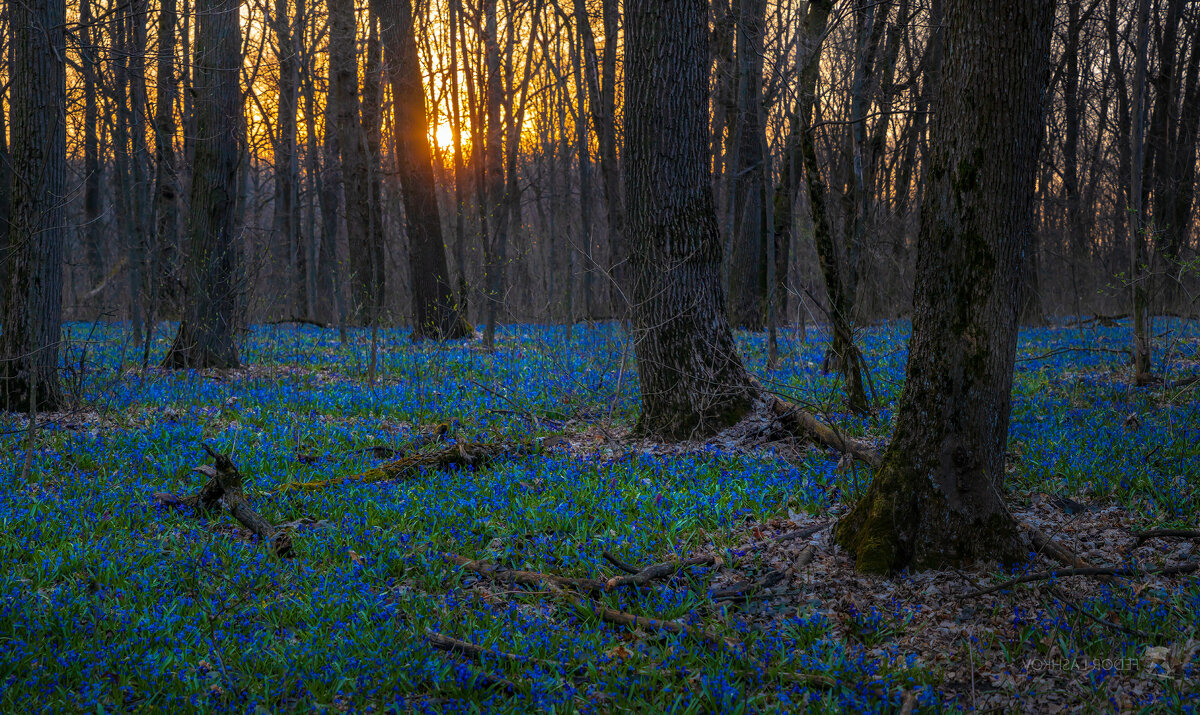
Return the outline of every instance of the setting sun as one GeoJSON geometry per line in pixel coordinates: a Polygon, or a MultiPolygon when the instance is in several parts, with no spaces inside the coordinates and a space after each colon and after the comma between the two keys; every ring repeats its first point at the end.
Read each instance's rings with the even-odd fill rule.
{"type": "Polygon", "coordinates": [[[454,145],[454,132],[452,126],[448,123],[439,123],[431,134],[431,139],[435,142],[438,147],[448,147],[452,148],[454,145]]]}

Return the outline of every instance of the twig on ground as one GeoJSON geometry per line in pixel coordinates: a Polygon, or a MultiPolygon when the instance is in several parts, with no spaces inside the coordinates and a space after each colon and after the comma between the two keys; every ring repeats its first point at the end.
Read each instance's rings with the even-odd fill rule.
{"type": "Polygon", "coordinates": [[[1146,576],[1166,576],[1190,573],[1200,569],[1200,562],[1187,563],[1144,569],[1136,567],[1099,567],[1058,569],[1038,572],[1024,575],[978,590],[965,594],[959,598],[969,598],[1007,589],[1016,585],[1072,576],[1105,576],[1127,578],[1134,578],[1146,576]]]}
{"type": "Polygon", "coordinates": [[[357,475],[338,477],[330,480],[310,482],[295,482],[284,485],[286,489],[314,491],[349,482],[368,483],[398,479],[419,473],[420,468],[442,469],[454,466],[480,466],[505,456],[514,457],[532,454],[557,444],[562,440],[560,435],[544,438],[519,442],[475,443],[459,443],[436,450],[411,454],[373,468],[357,475]]]}
{"type": "Polygon", "coordinates": [[[667,621],[628,613],[604,606],[591,599],[585,600],[550,581],[545,584],[553,592],[578,610],[591,613],[606,622],[616,625],[622,625],[635,628],[642,627],[653,630],[688,636],[714,644],[732,648],[742,644],[737,639],[727,638],[703,629],[696,628],[674,621],[667,621]]]}
{"type": "Polygon", "coordinates": [[[1048,588],[1054,596],[1080,614],[1102,626],[1141,638],[1149,640],[1151,636],[1142,631],[1124,626],[1120,624],[1103,619],[1091,613],[1073,600],[1060,588],[1056,586],[1052,586],[1048,588]]]}

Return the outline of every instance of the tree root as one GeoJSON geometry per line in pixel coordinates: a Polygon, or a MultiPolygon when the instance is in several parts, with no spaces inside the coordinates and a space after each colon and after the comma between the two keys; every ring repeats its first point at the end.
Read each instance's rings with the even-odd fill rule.
{"type": "Polygon", "coordinates": [[[202,515],[210,515],[219,502],[223,502],[231,515],[239,522],[271,547],[274,553],[281,558],[293,556],[294,552],[290,534],[278,529],[250,507],[243,489],[243,478],[228,455],[218,453],[205,444],[204,447],[214,459],[214,465],[201,465],[192,470],[209,478],[195,497],[180,497],[176,495],[160,493],[153,496],[159,505],[176,507],[189,506],[202,515]]]}
{"type": "Polygon", "coordinates": [[[558,436],[518,442],[476,443],[459,443],[428,452],[411,454],[373,468],[357,475],[339,477],[324,481],[288,483],[285,488],[294,490],[315,491],[346,483],[370,483],[400,479],[418,474],[421,468],[438,470],[453,467],[474,467],[483,465],[505,456],[514,457],[537,453],[560,442],[562,438],[558,436]]]}

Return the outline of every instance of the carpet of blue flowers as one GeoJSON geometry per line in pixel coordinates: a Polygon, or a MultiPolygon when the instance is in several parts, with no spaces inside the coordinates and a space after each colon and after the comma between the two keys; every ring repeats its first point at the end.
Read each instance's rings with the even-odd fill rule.
{"type": "MultiPolygon", "coordinates": [[[[371,336],[305,327],[256,327],[243,338],[241,370],[172,373],[141,366],[142,351],[119,325],[75,324],[63,360],[64,384],[76,407],[29,430],[23,417],[4,417],[0,530],[0,712],[549,711],[846,711],[899,709],[907,696],[922,710],[970,708],[973,701],[942,666],[879,648],[903,634],[914,612],[910,604],[853,612],[836,623],[819,605],[778,609],[767,617],[712,605],[706,596],[713,574],[701,568],[637,593],[612,593],[604,603],[627,612],[692,623],[741,640],[736,649],[613,626],[541,593],[516,586],[487,587],[434,556],[438,550],[557,574],[606,578],[614,573],[601,556],[607,549],[630,563],[647,564],[690,549],[733,544],[746,525],[799,515],[826,516],[861,490],[869,474],[837,468],[837,455],[813,448],[787,461],[767,450],[731,452],[718,446],[676,454],[561,448],[472,470],[431,471],[401,482],[339,485],[313,492],[286,490],[284,485],[358,473],[376,462],[364,446],[403,446],[432,424],[451,422],[455,440],[501,440],[597,429],[625,435],[638,410],[632,354],[617,327],[508,327],[491,354],[465,343],[412,345],[405,331],[381,332],[376,382],[367,382],[371,336]],[[154,492],[194,493],[203,478],[190,470],[208,461],[203,442],[234,456],[254,507],[273,523],[290,523],[297,557],[278,561],[226,516],[205,520],[154,505],[154,492]],[[527,663],[469,659],[430,647],[427,631],[538,659],[527,663]],[[832,687],[804,675],[832,677],[832,687]]],[[[1129,327],[1059,327],[1023,332],[1014,391],[1009,486],[1015,504],[1045,493],[1124,510],[1142,525],[1196,526],[1200,504],[1200,386],[1132,388],[1123,354],[1129,327]]],[[[1135,593],[1136,584],[1097,591],[1080,604],[1151,640],[1098,625],[1074,611],[992,605],[1008,625],[987,648],[1004,653],[1014,671],[1042,652],[1050,628],[1071,658],[1142,658],[1149,647],[1171,648],[1198,638],[1200,588],[1185,578],[1165,592],[1135,593]]],[[[883,439],[903,380],[907,326],[895,324],[868,329],[861,335],[880,409],[860,420],[838,411],[838,385],[819,371],[826,335],[785,335],[780,365],[768,371],[762,335],[741,335],[742,352],[764,384],[814,408],[846,430],[883,439]]],[[[1156,686],[1126,701],[1130,707],[1169,711],[1198,707],[1197,666],[1189,651],[1156,686]]],[[[1199,372],[1200,326],[1160,320],[1159,371],[1169,380],[1199,372]]],[[[1111,701],[1103,668],[1088,670],[1100,710],[1111,701]]],[[[151,366],[169,340],[165,325],[151,352],[151,366]]]]}

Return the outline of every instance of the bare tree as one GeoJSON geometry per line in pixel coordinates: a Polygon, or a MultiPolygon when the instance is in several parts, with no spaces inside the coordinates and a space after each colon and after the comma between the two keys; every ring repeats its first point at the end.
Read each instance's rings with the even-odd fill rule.
{"type": "MultiPolygon", "coordinates": [[[[393,96],[393,134],[396,139],[396,168],[400,179],[408,238],[410,282],[412,290],[413,338],[454,339],[466,337],[474,332],[458,309],[450,281],[436,191],[432,153],[429,141],[424,88],[414,32],[414,20],[411,0],[377,0],[382,24],[382,38],[387,54],[387,69],[393,96]]],[[[456,162],[461,165],[461,154],[456,162]]]]}
{"type": "Polygon", "coordinates": [[[331,88],[332,101],[335,107],[344,194],[345,225],[348,244],[354,302],[353,313],[357,322],[373,323],[378,319],[383,297],[383,246],[372,244],[370,232],[369,167],[364,135],[362,131],[360,116],[358,64],[356,48],[356,24],[353,0],[329,0],[329,63],[336,80],[331,88]]]}
{"type": "Polygon", "coordinates": [[[242,42],[239,13],[241,0],[196,0],[195,54],[193,84],[196,138],[187,229],[186,286],[183,316],[177,335],[162,364],[168,368],[236,367],[240,363],[235,339],[238,239],[235,229],[239,161],[241,156],[242,98],[239,79],[242,66],[242,42]]]}

